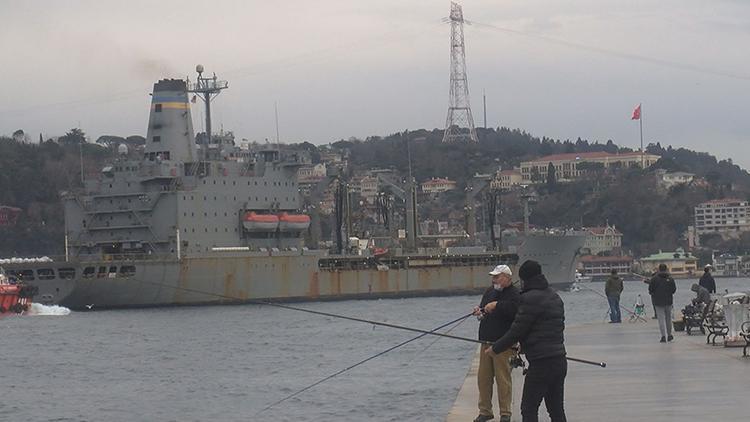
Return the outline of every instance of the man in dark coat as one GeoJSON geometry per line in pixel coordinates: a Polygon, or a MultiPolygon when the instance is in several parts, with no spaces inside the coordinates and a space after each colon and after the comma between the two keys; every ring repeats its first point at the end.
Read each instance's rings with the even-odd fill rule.
{"type": "Polygon", "coordinates": [[[605,292],[610,308],[610,323],[621,323],[621,315],[619,301],[620,303],[620,296],[623,290],[623,281],[617,274],[617,269],[612,269],[610,275],[606,281],[605,286],[605,292]]]}
{"type": "Polygon", "coordinates": [[[492,348],[486,353],[501,353],[519,341],[522,353],[526,355],[529,365],[524,383],[521,408],[523,422],[538,422],[538,408],[543,398],[552,422],[566,422],[564,407],[564,383],[567,372],[566,350],[564,344],[564,304],[556,292],[550,288],[539,263],[528,259],[519,269],[519,276],[523,282],[520,305],[514,321],[507,333],[495,342],[492,348]]]}
{"type": "Polygon", "coordinates": [[[672,330],[672,314],[673,296],[676,291],[676,285],[674,280],[668,272],[665,264],[660,264],[658,268],[658,273],[653,277],[649,283],[649,294],[651,295],[653,304],[655,308],[660,330],[661,336],[660,342],[673,341],[672,330]]]}
{"type": "MultiPolygon", "coordinates": [[[[479,306],[474,308],[474,313],[480,318],[479,335],[479,340],[486,342],[494,342],[504,335],[510,327],[515,317],[520,299],[520,294],[518,290],[511,282],[512,270],[506,265],[497,265],[489,274],[492,278],[492,285],[484,293],[479,306]]],[[[493,383],[497,382],[500,422],[510,422],[512,409],[512,384],[510,360],[514,353],[511,349],[493,356],[480,352],[480,361],[477,376],[479,392],[479,416],[473,420],[477,422],[484,422],[494,419],[492,405],[493,383]]],[[[490,348],[490,344],[483,344],[482,352],[490,348]]]]}
{"type": "Polygon", "coordinates": [[[704,269],[704,273],[701,277],[699,281],[699,285],[707,289],[709,293],[716,293],[716,286],[715,281],[710,272],[711,270],[711,265],[706,265],[704,269]]]}

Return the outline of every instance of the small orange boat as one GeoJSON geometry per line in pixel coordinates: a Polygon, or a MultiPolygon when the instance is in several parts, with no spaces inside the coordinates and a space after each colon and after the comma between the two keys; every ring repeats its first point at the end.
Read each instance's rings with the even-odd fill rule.
{"type": "Polygon", "coordinates": [[[25,284],[26,283],[13,283],[0,271],[0,317],[4,316],[11,313],[21,314],[29,310],[33,298],[38,291],[38,287],[25,284]]]}

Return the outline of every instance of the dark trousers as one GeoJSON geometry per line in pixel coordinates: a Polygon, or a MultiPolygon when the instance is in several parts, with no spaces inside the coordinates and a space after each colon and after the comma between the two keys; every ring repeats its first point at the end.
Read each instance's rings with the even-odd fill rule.
{"type": "Polygon", "coordinates": [[[607,297],[610,309],[609,313],[611,322],[621,322],[621,314],[619,304],[620,297],[617,295],[608,295],[607,297]]]}
{"type": "Polygon", "coordinates": [[[543,398],[552,422],[567,422],[564,410],[564,383],[567,372],[567,360],[562,356],[529,361],[528,371],[525,378],[521,403],[522,422],[538,422],[538,410],[543,398]]]}

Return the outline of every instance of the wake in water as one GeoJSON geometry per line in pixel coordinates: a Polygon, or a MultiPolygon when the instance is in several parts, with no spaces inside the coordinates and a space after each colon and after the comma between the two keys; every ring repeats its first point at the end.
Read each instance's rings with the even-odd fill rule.
{"type": "Polygon", "coordinates": [[[61,316],[70,314],[71,311],[68,308],[56,305],[49,306],[37,303],[32,303],[30,308],[26,314],[32,316],[61,316]]]}

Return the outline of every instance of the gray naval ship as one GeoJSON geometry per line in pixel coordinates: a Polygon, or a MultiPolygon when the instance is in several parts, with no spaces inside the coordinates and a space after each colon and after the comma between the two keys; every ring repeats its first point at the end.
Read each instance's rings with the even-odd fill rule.
{"type": "MultiPolygon", "coordinates": [[[[539,260],[552,283],[568,284],[574,280],[574,257],[584,241],[580,236],[530,236],[519,240],[514,254],[480,250],[447,251],[419,249],[396,250],[386,256],[359,255],[331,255],[328,251],[303,248],[303,235],[310,223],[310,217],[299,213],[300,202],[296,171],[307,162],[302,155],[267,146],[254,150],[239,149],[219,136],[211,136],[211,99],[229,84],[214,77],[204,77],[199,65],[197,80],[165,79],[154,84],[144,154],[134,160],[121,145],[119,158],[103,168],[97,178],[85,180],[82,190],[62,193],[65,216],[65,257],[58,260],[0,260],[8,273],[40,288],[35,301],[78,309],[238,303],[270,300],[277,301],[323,300],[476,293],[488,285],[487,269],[503,262],[514,267],[525,259],[539,260]],[[189,95],[199,96],[205,105],[206,135],[195,141],[189,95]]],[[[413,239],[417,230],[407,232],[413,239]]]]}

